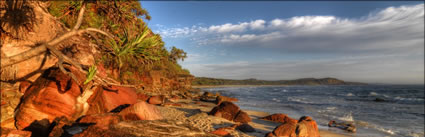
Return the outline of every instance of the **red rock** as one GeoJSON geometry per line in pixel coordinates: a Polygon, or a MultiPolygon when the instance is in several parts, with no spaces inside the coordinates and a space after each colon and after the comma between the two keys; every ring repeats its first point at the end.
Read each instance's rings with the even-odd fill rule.
{"type": "Polygon", "coordinates": [[[137,103],[137,98],[136,89],[134,88],[126,87],[112,86],[111,90],[112,89],[117,91],[110,91],[104,90],[103,95],[104,93],[105,100],[106,102],[105,106],[107,110],[108,111],[109,111],[121,105],[126,104],[133,104],[137,103]]]}
{"type": "Polygon", "coordinates": [[[271,121],[276,122],[284,123],[288,121],[296,122],[297,120],[291,118],[285,114],[277,113],[279,114],[274,114],[260,118],[260,119],[267,120],[271,121]]]}
{"type": "Polygon", "coordinates": [[[311,117],[307,116],[304,116],[299,119],[299,120],[295,131],[298,137],[320,137],[319,131],[317,125],[317,124],[311,117]]]}
{"type": "Polygon", "coordinates": [[[149,104],[160,105],[164,103],[165,103],[165,96],[161,95],[157,96],[153,96],[149,98],[148,102],[149,104]]]}
{"type": "Polygon", "coordinates": [[[224,96],[217,96],[215,102],[217,104],[219,104],[224,101],[233,102],[235,102],[239,100],[237,98],[233,98],[224,96]]]}
{"type": "Polygon", "coordinates": [[[88,115],[81,118],[78,122],[81,123],[96,123],[95,126],[99,126],[101,128],[107,128],[110,124],[114,124],[119,122],[122,121],[122,117],[120,115],[113,113],[103,113],[105,114],[100,114],[88,115]]]}
{"type": "Polygon", "coordinates": [[[18,130],[14,129],[4,128],[2,126],[1,131],[1,137],[31,137],[31,132],[27,131],[18,130]]]}
{"type": "Polygon", "coordinates": [[[145,101],[149,101],[148,100],[150,96],[147,95],[142,93],[139,93],[137,96],[139,100],[145,101]]]}
{"type": "Polygon", "coordinates": [[[0,106],[5,105],[7,103],[5,101],[1,101],[1,105],[0,106]]]}
{"type": "Polygon", "coordinates": [[[110,88],[104,88],[100,86],[94,90],[94,91],[93,95],[89,98],[87,102],[89,103],[90,107],[87,113],[88,114],[96,114],[108,112],[122,105],[129,104],[129,105],[137,103],[137,98],[136,89],[127,87],[123,87],[113,86],[110,88]]]}
{"type": "Polygon", "coordinates": [[[217,130],[210,132],[210,133],[220,136],[227,136],[231,134],[223,129],[217,129],[217,130]]]}
{"type": "Polygon", "coordinates": [[[54,126],[50,132],[48,136],[51,137],[60,137],[64,132],[63,127],[66,126],[71,126],[73,122],[74,121],[71,121],[64,117],[58,117],[60,118],[56,118],[53,123],[55,123],[54,126]]]}
{"type": "Polygon", "coordinates": [[[290,121],[292,122],[286,122],[278,126],[274,129],[272,133],[274,136],[278,136],[293,137],[297,137],[295,132],[297,125],[297,124],[298,123],[290,121]]]}
{"type": "MultiPolygon", "coordinates": [[[[69,119],[73,119],[73,115],[82,110],[77,110],[75,106],[76,102],[76,98],[81,94],[81,88],[79,87],[79,83],[77,83],[67,75],[63,73],[57,68],[50,68],[43,73],[43,75],[38,78],[26,92],[22,98],[22,100],[18,110],[16,114],[16,125],[18,129],[22,129],[30,125],[33,121],[45,119],[49,120],[50,123],[57,117],[65,116],[69,119]]],[[[85,76],[72,67],[66,67],[82,82],[85,76]]]]}
{"type": "Polygon", "coordinates": [[[104,128],[97,126],[89,126],[87,129],[80,133],[73,135],[73,137],[128,137],[126,136],[131,137],[135,135],[131,135],[125,132],[120,132],[112,131],[106,128],[104,128]]]}
{"type": "Polygon", "coordinates": [[[271,132],[267,133],[266,133],[265,137],[275,137],[275,135],[271,132]]]}
{"type": "Polygon", "coordinates": [[[328,123],[328,127],[336,127],[336,121],[332,120],[328,123]]]}
{"type": "Polygon", "coordinates": [[[21,83],[20,81],[19,90],[21,93],[25,93],[25,91],[26,91],[29,86],[30,88],[31,83],[27,81],[22,81],[21,83]]]}
{"type": "Polygon", "coordinates": [[[238,113],[239,111],[239,107],[231,102],[224,101],[226,102],[223,102],[219,105],[213,108],[209,113],[209,115],[213,115],[219,117],[221,117],[230,121],[234,121],[233,120],[238,113]]]}
{"type": "Polygon", "coordinates": [[[15,129],[16,127],[15,126],[15,122],[14,118],[10,118],[1,122],[1,128],[6,128],[15,129]]]}
{"type": "Polygon", "coordinates": [[[123,109],[119,114],[120,115],[122,115],[125,120],[156,120],[161,119],[163,118],[161,114],[158,109],[154,105],[148,104],[145,102],[139,102],[137,103],[132,105],[127,108],[123,109]]]}
{"type": "Polygon", "coordinates": [[[233,121],[236,122],[247,123],[252,121],[252,120],[247,113],[241,110],[235,117],[233,121]]]}

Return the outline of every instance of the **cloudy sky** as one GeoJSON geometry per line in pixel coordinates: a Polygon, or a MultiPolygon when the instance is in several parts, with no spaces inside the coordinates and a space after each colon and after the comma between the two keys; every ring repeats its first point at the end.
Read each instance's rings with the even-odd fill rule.
{"type": "Polygon", "coordinates": [[[148,24],[154,32],[162,35],[167,47],[175,46],[185,50],[188,54],[188,58],[179,64],[191,71],[195,76],[236,79],[254,78],[268,80],[294,79],[312,77],[316,78],[333,77],[348,81],[397,84],[424,84],[424,5],[422,1],[412,2],[373,2],[369,1],[333,2],[299,2],[277,1],[260,2],[238,1],[231,2],[215,1],[204,2],[188,1],[158,1],[141,2],[143,7],[147,9],[152,17],[148,24]]]}

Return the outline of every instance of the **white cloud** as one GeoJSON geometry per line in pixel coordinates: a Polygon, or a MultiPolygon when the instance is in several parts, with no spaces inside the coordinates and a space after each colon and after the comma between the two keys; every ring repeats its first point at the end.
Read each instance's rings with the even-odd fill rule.
{"type": "Polygon", "coordinates": [[[244,23],[237,24],[233,25],[234,24],[229,23],[222,25],[216,25],[218,26],[214,25],[209,27],[208,30],[211,32],[225,33],[226,32],[236,32],[234,31],[238,32],[245,31],[245,30],[248,26],[249,24],[244,22],[244,23]]]}
{"type": "Polygon", "coordinates": [[[360,18],[349,19],[332,16],[299,16],[286,19],[275,19],[268,22],[261,19],[249,22],[243,22],[236,24],[227,23],[222,25],[212,25],[208,27],[195,26],[182,28],[161,29],[159,33],[166,37],[180,37],[185,36],[198,37],[198,41],[194,41],[201,45],[205,45],[209,44],[214,45],[231,44],[234,46],[263,46],[283,49],[287,51],[301,52],[347,50],[358,50],[358,51],[379,49],[393,47],[411,47],[418,48],[417,45],[423,43],[424,31],[424,4],[410,6],[390,7],[380,11],[372,13],[367,16],[360,18]]]}
{"type": "Polygon", "coordinates": [[[174,28],[162,29],[158,32],[164,36],[179,38],[183,36],[191,37],[193,41],[201,45],[206,45],[239,48],[251,47],[276,52],[304,55],[319,54],[332,56],[337,59],[326,60],[294,61],[289,60],[269,63],[235,62],[224,64],[208,64],[186,63],[184,66],[190,69],[193,74],[200,76],[231,78],[288,79],[306,77],[335,77],[355,81],[398,83],[424,83],[424,77],[424,4],[408,6],[389,7],[359,18],[344,18],[333,16],[300,16],[284,19],[275,19],[270,21],[258,20],[233,24],[229,23],[220,25],[202,26],[195,26],[183,28],[174,28]]]}
{"type": "Polygon", "coordinates": [[[259,19],[260,20],[251,21],[250,25],[251,29],[255,30],[258,29],[263,29],[265,26],[266,21],[259,19]]]}

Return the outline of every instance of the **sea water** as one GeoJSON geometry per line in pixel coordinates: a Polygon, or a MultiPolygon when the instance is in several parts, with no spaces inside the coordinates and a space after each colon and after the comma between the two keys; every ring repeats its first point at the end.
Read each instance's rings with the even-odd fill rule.
{"type": "Polygon", "coordinates": [[[396,137],[400,136],[405,137],[424,137],[424,85],[369,85],[353,86],[349,86],[268,86],[207,88],[201,89],[210,92],[218,92],[223,95],[238,98],[239,102],[234,102],[243,109],[262,111],[272,113],[284,113],[295,119],[305,115],[310,116],[317,122],[320,129],[329,130],[359,137],[396,137]],[[357,128],[357,133],[350,133],[334,128],[328,128],[327,123],[331,120],[353,122],[357,128]],[[377,98],[384,99],[380,101],[375,101],[377,98]]]}

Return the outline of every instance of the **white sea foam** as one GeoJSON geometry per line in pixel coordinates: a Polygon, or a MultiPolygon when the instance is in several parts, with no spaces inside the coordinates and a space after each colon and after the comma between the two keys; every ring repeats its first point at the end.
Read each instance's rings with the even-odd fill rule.
{"type": "Polygon", "coordinates": [[[347,93],[349,94],[346,94],[346,96],[355,96],[351,93],[347,93]]]}
{"type": "Polygon", "coordinates": [[[423,137],[424,135],[424,133],[409,133],[408,136],[415,137],[423,137]]]}
{"type": "Polygon", "coordinates": [[[406,101],[404,100],[411,101],[422,101],[425,99],[421,98],[405,98],[398,96],[393,99],[398,100],[399,100],[406,101]]]}
{"type": "Polygon", "coordinates": [[[379,94],[375,92],[370,92],[369,95],[372,96],[377,96],[379,94]]]}
{"type": "Polygon", "coordinates": [[[395,131],[390,130],[392,129],[387,129],[380,127],[376,127],[376,129],[383,132],[388,134],[393,135],[395,134],[395,131]]]}
{"type": "Polygon", "coordinates": [[[288,97],[288,101],[291,101],[301,103],[308,104],[313,103],[305,100],[307,99],[304,98],[290,97],[288,97]]]}
{"type": "Polygon", "coordinates": [[[276,102],[281,102],[281,100],[274,98],[271,99],[276,102]]]}
{"type": "Polygon", "coordinates": [[[352,112],[351,112],[347,114],[342,117],[338,118],[340,120],[350,122],[354,122],[354,119],[352,115],[352,112]]]}

